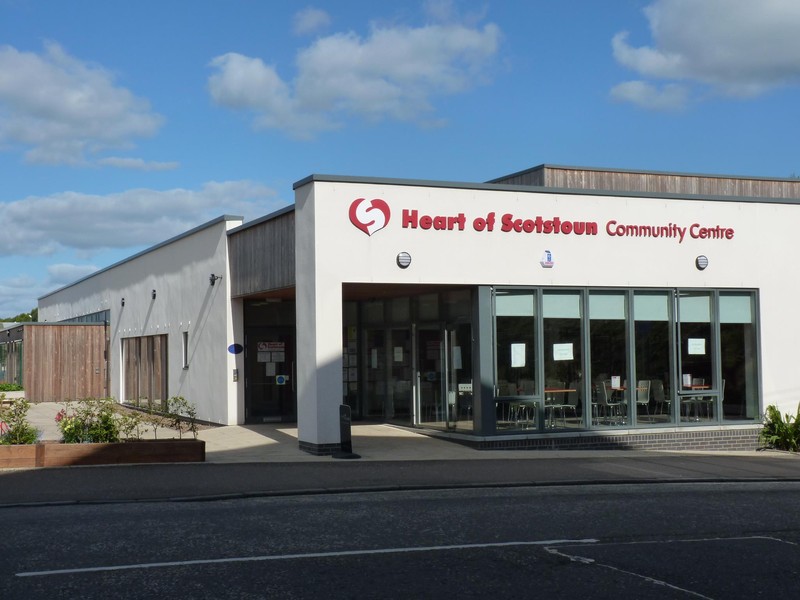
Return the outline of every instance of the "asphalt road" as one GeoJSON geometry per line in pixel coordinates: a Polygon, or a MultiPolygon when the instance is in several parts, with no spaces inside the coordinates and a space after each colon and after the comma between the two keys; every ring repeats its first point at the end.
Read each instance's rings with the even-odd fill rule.
{"type": "Polygon", "coordinates": [[[741,483],[645,483],[432,490],[282,496],[195,501],[10,506],[0,509],[0,596],[5,600],[45,598],[521,598],[712,598],[795,597],[800,573],[800,512],[796,508],[800,482],[753,482],[741,483]]]}

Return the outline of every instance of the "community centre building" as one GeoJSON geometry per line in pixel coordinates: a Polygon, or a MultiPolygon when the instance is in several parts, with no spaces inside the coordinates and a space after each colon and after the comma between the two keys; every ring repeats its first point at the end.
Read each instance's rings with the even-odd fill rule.
{"type": "Polygon", "coordinates": [[[199,419],[222,424],[297,422],[300,448],[316,454],[334,453],[340,446],[339,407],[349,404],[354,418],[423,428],[484,448],[755,448],[764,407],[771,404],[793,414],[800,399],[800,383],[794,378],[800,323],[795,314],[800,278],[792,276],[800,259],[800,180],[593,169],[544,165],[485,183],[473,183],[314,175],[295,183],[295,204],[251,222],[225,215],[39,298],[40,325],[102,323],[107,342],[103,371],[108,395],[127,403],[157,402],[180,395],[196,405],[199,419]]]}

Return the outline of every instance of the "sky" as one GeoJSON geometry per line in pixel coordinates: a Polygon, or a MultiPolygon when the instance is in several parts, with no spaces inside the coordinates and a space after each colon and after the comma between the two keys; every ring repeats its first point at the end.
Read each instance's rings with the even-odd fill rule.
{"type": "Polygon", "coordinates": [[[34,309],[38,297],[225,213],[252,220],[293,203],[293,183],[313,173],[480,183],[541,164],[772,177],[800,175],[798,148],[800,87],[800,1],[791,0],[427,0],[396,2],[353,0],[294,2],[286,0],[0,0],[0,319],[34,309]]]}

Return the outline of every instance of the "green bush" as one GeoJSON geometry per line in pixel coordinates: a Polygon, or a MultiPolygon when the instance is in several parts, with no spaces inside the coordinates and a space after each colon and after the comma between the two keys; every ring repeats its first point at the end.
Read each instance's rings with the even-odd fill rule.
{"type": "Polygon", "coordinates": [[[19,444],[35,444],[39,441],[40,432],[27,422],[27,414],[31,404],[25,398],[15,399],[9,407],[3,407],[2,402],[5,398],[4,394],[0,394],[0,444],[4,445],[19,444]]]}
{"type": "Polygon", "coordinates": [[[791,415],[787,413],[782,416],[779,410],[773,405],[766,407],[764,426],[760,434],[761,440],[764,446],[782,450],[798,451],[800,444],[800,404],[796,415],[791,415]]]}
{"type": "Polygon", "coordinates": [[[179,432],[179,438],[182,438],[183,432],[192,432],[194,439],[197,439],[198,431],[196,420],[196,407],[182,396],[173,396],[167,402],[167,412],[168,424],[179,432]]]}
{"type": "Polygon", "coordinates": [[[23,387],[17,384],[11,383],[0,383],[0,392],[5,392],[22,391],[23,387]]]}
{"type": "Polygon", "coordinates": [[[120,425],[115,413],[115,404],[112,398],[87,398],[70,405],[57,414],[56,421],[61,432],[65,443],[92,443],[119,442],[120,425]]]}

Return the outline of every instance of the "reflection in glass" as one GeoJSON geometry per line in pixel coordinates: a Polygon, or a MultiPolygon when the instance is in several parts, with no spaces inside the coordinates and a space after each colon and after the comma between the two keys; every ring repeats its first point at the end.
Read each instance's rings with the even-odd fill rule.
{"type": "Polygon", "coordinates": [[[582,316],[580,291],[543,291],[543,330],[544,354],[542,358],[544,365],[544,401],[545,427],[583,427],[582,417],[583,410],[580,392],[583,386],[583,378],[581,370],[582,360],[581,327],[582,316]]]}
{"type": "Polygon", "coordinates": [[[686,423],[715,420],[715,397],[706,393],[715,387],[713,361],[712,317],[711,305],[712,297],[710,292],[684,292],[679,292],[678,301],[679,353],[680,363],[679,378],[680,392],[680,419],[686,423]]]}
{"type": "Polygon", "coordinates": [[[527,429],[536,427],[536,405],[530,397],[536,393],[535,381],[537,368],[536,357],[537,342],[536,327],[536,293],[528,290],[514,291],[497,290],[495,295],[496,333],[495,356],[496,365],[497,429],[527,429]]]}
{"type": "Polygon", "coordinates": [[[757,370],[757,354],[754,299],[752,293],[742,293],[722,292],[719,299],[720,315],[720,335],[722,379],[719,388],[723,420],[753,420],[759,417],[757,370]]]}
{"type": "Polygon", "coordinates": [[[628,424],[628,389],[626,338],[626,294],[622,292],[591,291],[589,298],[589,332],[593,402],[593,424],[599,426],[619,426],[628,424]]]}
{"type": "Polygon", "coordinates": [[[637,418],[638,422],[661,423],[673,422],[670,383],[671,366],[670,361],[672,344],[670,336],[670,306],[671,294],[667,292],[635,292],[634,297],[634,337],[637,390],[637,418]]]}
{"type": "Polygon", "coordinates": [[[365,418],[384,418],[384,405],[387,399],[387,362],[386,352],[387,332],[383,329],[366,329],[364,335],[362,363],[363,367],[364,397],[364,404],[363,413],[365,418]]]}

